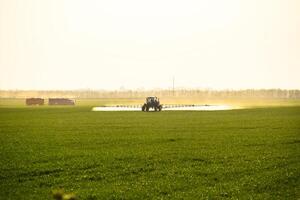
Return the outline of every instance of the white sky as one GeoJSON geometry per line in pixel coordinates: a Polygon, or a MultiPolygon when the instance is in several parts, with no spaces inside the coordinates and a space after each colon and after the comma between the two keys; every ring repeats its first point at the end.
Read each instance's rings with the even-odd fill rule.
{"type": "Polygon", "coordinates": [[[154,0],[150,1],[138,0],[111,0],[107,1],[95,0],[0,0],[0,89],[80,89],[84,88],[99,89],[117,89],[122,86],[126,88],[167,88],[172,86],[172,77],[175,76],[175,85],[179,87],[196,87],[221,89],[226,88],[232,89],[251,88],[281,88],[300,89],[300,0],[294,0],[154,0]]]}

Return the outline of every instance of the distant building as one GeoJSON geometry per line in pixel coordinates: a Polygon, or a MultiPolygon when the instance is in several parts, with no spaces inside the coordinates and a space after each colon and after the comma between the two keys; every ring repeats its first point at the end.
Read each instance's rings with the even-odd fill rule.
{"type": "Polygon", "coordinates": [[[48,105],[75,105],[75,101],[70,99],[64,98],[49,98],[48,105]]]}
{"type": "Polygon", "coordinates": [[[27,98],[26,101],[26,105],[44,105],[44,99],[40,98],[27,98]]]}

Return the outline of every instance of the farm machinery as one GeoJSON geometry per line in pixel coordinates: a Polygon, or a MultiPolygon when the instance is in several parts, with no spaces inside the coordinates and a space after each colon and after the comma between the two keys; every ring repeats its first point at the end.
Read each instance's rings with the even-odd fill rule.
{"type": "Polygon", "coordinates": [[[165,105],[160,104],[159,98],[155,96],[150,96],[146,98],[146,102],[143,104],[131,105],[133,104],[127,105],[119,105],[107,106],[95,107],[91,110],[96,111],[137,111],[141,109],[142,111],[147,112],[151,110],[149,109],[156,111],[160,111],[163,109],[168,111],[173,110],[182,110],[180,111],[187,110],[191,110],[189,111],[196,110],[227,110],[232,108],[230,106],[222,105],[212,105],[204,104],[206,105],[188,104],[163,104],[165,105]]]}
{"type": "Polygon", "coordinates": [[[147,96],[146,101],[143,105],[142,107],[142,111],[144,111],[148,112],[150,109],[151,108],[155,110],[153,111],[161,111],[162,109],[162,105],[160,103],[159,99],[157,97],[153,96],[149,97],[148,98],[147,96]]]}

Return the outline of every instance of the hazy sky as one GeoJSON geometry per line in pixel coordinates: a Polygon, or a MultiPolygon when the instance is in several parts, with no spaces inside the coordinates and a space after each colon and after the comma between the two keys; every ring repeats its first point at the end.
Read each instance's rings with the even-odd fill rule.
{"type": "Polygon", "coordinates": [[[234,89],[247,88],[287,88],[300,89],[300,0],[294,0],[153,0],[149,1],[135,0],[0,0],[0,89],[76,89],[81,88],[102,89],[117,89],[122,86],[126,88],[167,88],[172,86],[172,77],[175,76],[175,85],[179,87],[226,88],[234,89]]]}

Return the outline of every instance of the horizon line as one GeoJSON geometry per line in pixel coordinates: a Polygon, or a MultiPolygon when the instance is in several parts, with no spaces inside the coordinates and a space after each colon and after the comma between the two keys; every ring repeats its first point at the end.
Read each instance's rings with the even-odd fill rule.
{"type": "Polygon", "coordinates": [[[287,88],[242,88],[238,89],[230,88],[224,88],[220,89],[216,88],[188,88],[190,87],[174,88],[174,89],[170,87],[171,88],[127,88],[121,89],[123,88],[115,89],[100,89],[86,88],[66,89],[2,89],[0,88],[1,93],[3,91],[9,92],[12,91],[45,91],[49,92],[54,91],[93,91],[98,92],[96,91],[107,92],[114,92],[119,91],[117,92],[134,91],[139,91],[143,92],[156,90],[161,91],[171,90],[177,91],[184,90],[195,91],[193,90],[212,91],[241,91],[252,90],[256,91],[265,90],[283,90],[287,91],[300,90],[300,88],[293,88],[295,89],[287,88]]]}

